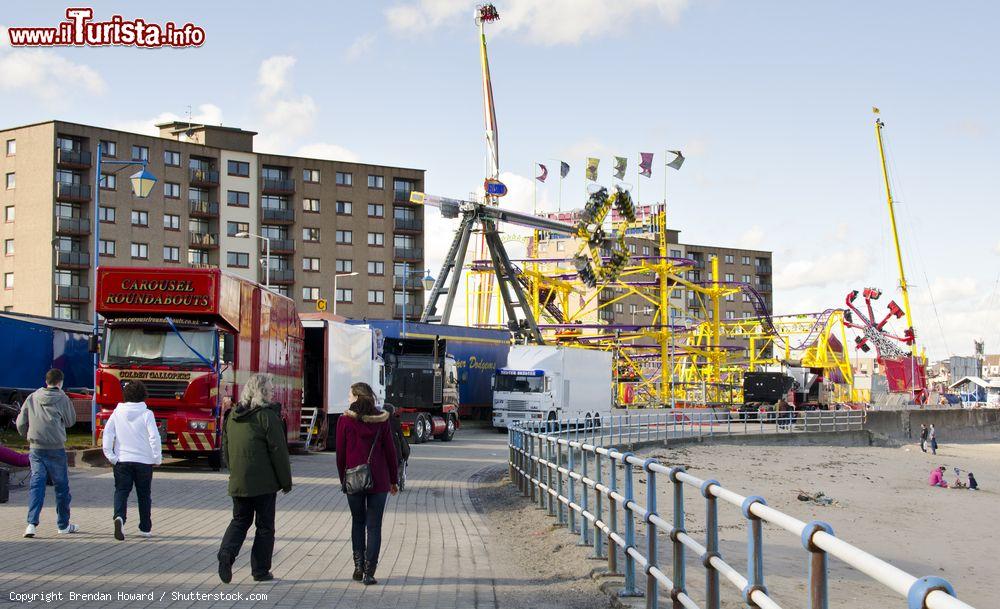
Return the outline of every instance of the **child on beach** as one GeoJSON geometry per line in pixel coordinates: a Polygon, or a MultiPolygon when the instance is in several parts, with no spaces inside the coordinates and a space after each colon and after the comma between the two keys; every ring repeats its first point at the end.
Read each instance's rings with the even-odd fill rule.
{"type": "Polygon", "coordinates": [[[938,487],[947,488],[948,486],[947,482],[944,479],[943,474],[945,470],[945,466],[940,466],[940,467],[933,469],[930,474],[929,481],[929,485],[938,487]]]}
{"type": "Polygon", "coordinates": [[[978,484],[972,472],[968,472],[968,489],[973,490],[979,490],[978,484]]]}

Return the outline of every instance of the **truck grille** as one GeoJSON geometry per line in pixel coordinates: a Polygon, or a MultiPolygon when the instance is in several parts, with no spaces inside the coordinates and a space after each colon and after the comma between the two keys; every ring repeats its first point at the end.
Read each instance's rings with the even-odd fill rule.
{"type": "Polygon", "coordinates": [[[508,410],[513,411],[525,411],[527,408],[527,402],[524,400],[508,400],[508,410]]]}
{"type": "Polygon", "coordinates": [[[148,392],[148,397],[158,399],[176,399],[178,394],[182,396],[186,390],[188,385],[188,381],[170,381],[148,380],[144,382],[148,392]]]}

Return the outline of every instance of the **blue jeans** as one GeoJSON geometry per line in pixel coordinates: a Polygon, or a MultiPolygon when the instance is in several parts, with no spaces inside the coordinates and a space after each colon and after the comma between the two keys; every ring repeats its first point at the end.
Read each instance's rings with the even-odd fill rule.
{"type": "Polygon", "coordinates": [[[352,516],[352,548],[355,555],[364,556],[366,561],[375,565],[378,561],[381,543],[382,521],[388,493],[347,495],[348,501],[352,516]]]}
{"type": "Polygon", "coordinates": [[[136,491],[139,513],[139,530],[143,532],[150,532],[152,527],[151,520],[151,483],[153,475],[153,465],[134,462],[118,462],[114,467],[115,490],[114,497],[114,517],[120,517],[124,523],[126,521],[127,501],[134,485],[136,491]]]}
{"type": "Polygon", "coordinates": [[[67,462],[67,457],[65,449],[44,449],[30,448],[29,457],[31,468],[27,522],[38,526],[40,513],[44,503],[47,478],[51,478],[55,489],[57,518],[57,525],[60,530],[68,527],[70,523],[70,508],[71,496],[69,488],[67,462]]]}

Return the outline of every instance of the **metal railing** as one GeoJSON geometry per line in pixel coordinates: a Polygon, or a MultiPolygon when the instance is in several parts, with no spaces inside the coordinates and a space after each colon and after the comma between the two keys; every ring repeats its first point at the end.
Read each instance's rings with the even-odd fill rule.
{"type": "Polygon", "coordinates": [[[192,183],[198,184],[219,185],[219,173],[217,170],[207,169],[189,168],[189,181],[192,183]]]}
{"type": "Polygon", "coordinates": [[[722,578],[736,587],[749,607],[781,609],[765,587],[763,525],[764,521],[797,537],[809,557],[808,606],[812,609],[827,609],[829,556],[836,558],[907,599],[909,607],[936,609],[973,609],[955,597],[950,583],[938,577],[916,577],[836,537],[830,524],[819,521],[804,522],[768,506],[762,496],[741,496],[712,479],[704,480],[688,474],[682,466],[667,467],[654,458],[643,459],[613,447],[649,441],[660,443],[680,438],[759,433],[771,426],[779,433],[863,430],[863,411],[826,411],[795,413],[767,424],[763,418],[752,422],[738,413],[664,412],[557,421],[526,421],[508,430],[509,476],[521,493],[580,537],[580,543],[593,548],[593,557],[607,559],[609,573],[625,576],[621,596],[644,596],[647,609],[660,608],[662,591],[675,607],[719,609],[722,578]],[[739,509],[747,524],[747,571],[742,573],[726,562],[720,551],[718,503],[739,509]],[[705,500],[703,544],[685,529],[684,487],[695,489],[705,500]],[[704,605],[697,604],[686,586],[688,552],[694,555],[705,574],[704,605]],[[670,490],[672,510],[665,516],[658,508],[657,483],[665,477],[670,490]],[[642,506],[636,498],[636,471],[645,475],[645,500],[642,506]],[[658,548],[661,538],[671,548],[669,564],[662,564],[658,548]],[[646,523],[645,543],[636,534],[636,523],[646,523]],[[641,592],[637,585],[636,571],[645,573],[645,588],[641,592]]]}

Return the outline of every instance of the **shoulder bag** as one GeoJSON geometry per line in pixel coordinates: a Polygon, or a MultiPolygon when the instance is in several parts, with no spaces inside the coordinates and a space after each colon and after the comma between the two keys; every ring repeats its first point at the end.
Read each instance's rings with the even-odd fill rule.
{"type": "Polygon", "coordinates": [[[366,462],[347,470],[344,479],[344,487],[345,493],[350,495],[363,494],[371,490],[373,483],[373,479],[371,473],[370,462],[381,431],[380,427],[374,439],[366,462]]]}

